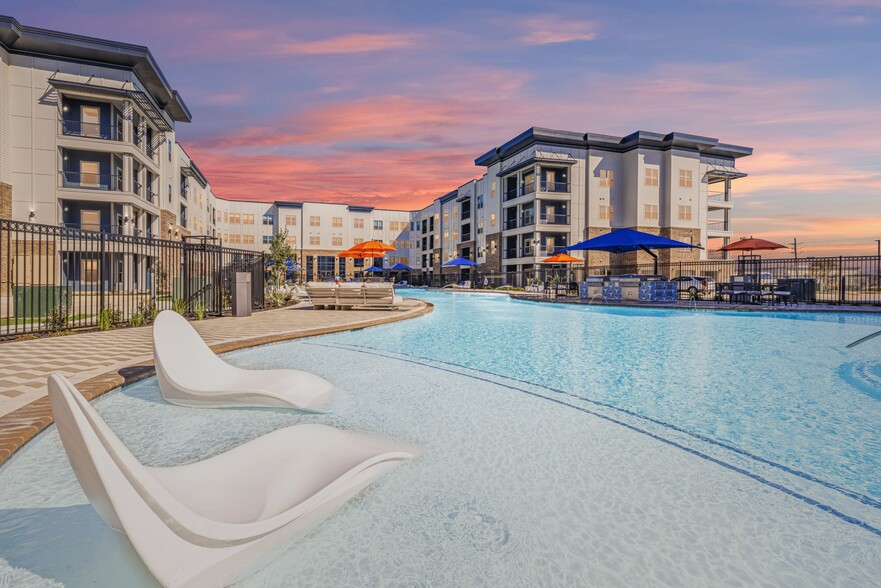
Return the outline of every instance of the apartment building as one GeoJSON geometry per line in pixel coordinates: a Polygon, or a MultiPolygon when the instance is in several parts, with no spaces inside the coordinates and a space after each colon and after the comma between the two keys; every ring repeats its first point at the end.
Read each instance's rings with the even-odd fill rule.
{"type": "MultiPolygon", "coordinates": [[[[454,257],[465,256],[477,262],[484,273],[527,271],[562,247],[621,228],[632,228],[701,246],[702,249],[660,251],[662,262],[706,258],[709,251],[727,244],[731,238],[732,182],[746,175],[735,168],[736,159],[753,153],[751,148],[721,143],[716,139],[676,132],[661,134],[641,131],[622,137],[546,129],[534,127],[477,158],[474,163],[488,171],[482,176],[441,197],[413,217],[423,236],[412,259],[425,273],[443,273],[442,264],[454,257]]],[[[643,252],[612,257],[606,252],[584,252],[589,265],[616,263],[647,263],[652,260],[643,252]]]]}
{"type": "MultiPolygon", "coordinates": [[[[176,240],[201,236],[228,247],[265,251],[276,233],[282,230],[309,277],[350,275],[362,265],[360,260],[338,260],[338,253],[368,239],[380,239],[398,250],[373,263],[385,266],[403,263],[426,275],[459,271],[441,266],[454,257],[472,258],[487,273],[526,271],[562,247],[622,227],[634,228],[701,245],[705,249],[661,251],[662,261],[700,257],[731,240],[732,182],[746,175],[735,168],[736,160],[753,152],[750,148],[720,143],[717,139],[675,132],[664,135],[640,131],[624,137],[562,131],[534,127],[478,157],[474,163],[487,171],[416,211],[383,210],[367,206],[303,201],[248,202],[217,198],[208,179],[176,140],[176,126],[192,119],[183,99],[169,84],[146,47],[27,27],[0,15],[0,218],[126,235],[176,240]]],[[[608,253],[587,252],[589,264],[610,262],[608,253]]],[[[649,261],[642,252],[615,258],[615,262],[649,261]]]]}

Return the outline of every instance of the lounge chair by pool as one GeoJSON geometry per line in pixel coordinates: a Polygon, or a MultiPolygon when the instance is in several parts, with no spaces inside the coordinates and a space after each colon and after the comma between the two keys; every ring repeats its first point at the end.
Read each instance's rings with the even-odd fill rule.
{"type": "Polygon", "coordinates": [[[230,365],[215,355],[185,318],[172,311],[163,311],[157,317],[153,327],[153,346],[157,377],[163,397],[171,403],[186,406],[203,407],[267,406],[315,410],[327,403],[332,397],[333,384],[310,372],[289,369],[247,370],[230,365]]]}
{"type": "Polygon", "coordinates": [[[255,563],[278,548],[281,543],[306,532],[387,471],[416,456],[417,450],[388,440],[314,424],[298,425],[277,430],[219,455],[184,465],[169,467],[146,467],[132,454],[74,386],[57,372],[48,379],[49,399],[58,431],[75,475],[96,511],[108,525],[125,534],[148,569],[164,587],[226,586],[248,575],[255,563]]]}

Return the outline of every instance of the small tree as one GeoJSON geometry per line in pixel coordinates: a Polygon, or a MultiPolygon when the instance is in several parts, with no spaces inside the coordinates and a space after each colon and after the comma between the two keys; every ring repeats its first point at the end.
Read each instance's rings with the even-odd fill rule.
{"type": "Polygon", "coordinates": [[[270,249],[268,255],[269,260],[273,262],[273,266],[272,270],[276,275],[277,286],[283,284],[286,272],[286,260],[295,256],[294,251],[287,241],[288,234],[286,230],[281,230],[275,234],[270,245],[270,249]]]}

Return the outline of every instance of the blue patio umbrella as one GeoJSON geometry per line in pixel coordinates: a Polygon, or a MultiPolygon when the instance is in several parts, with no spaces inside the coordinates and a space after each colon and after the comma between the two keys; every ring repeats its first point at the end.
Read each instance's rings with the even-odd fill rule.
{"type": "Polygon", "coordinates": [[[465,258],[459,257],[443,264],[444,267],[450,267],[457,266],[462,267],[475,266],[479,265],[477,263],[465,258]]]}
{"type": "Polygon", "coordinates": [[[651,250],[658,249],[683,248],[698,248],[694,245],[631,229],[617,229],[609,233],[557,250],[557,253],[561,252],[581,250],[597,250],[619,253],[643,250],[654,258],[654,271],[657,275],[658,267],[658,256],[651,250]]]}
{"type": "Polygon", "coordinates": [[[382,273],[383,269],[379,267],[373,266],[363,270],[364,272],[375,273],[382,273]]]}
{"type": "Polygon", "coordinates": [[[412,271],[412,268],[404,264],[399,263],[389,268],[389,269],[393,271],[412,271]]]}

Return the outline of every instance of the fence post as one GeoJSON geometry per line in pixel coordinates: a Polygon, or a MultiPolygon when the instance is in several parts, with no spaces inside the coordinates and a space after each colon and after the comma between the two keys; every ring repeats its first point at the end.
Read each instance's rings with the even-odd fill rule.
{"type": "Polygon", "coordinates": [[[839,305],[844,304],[845,298],[845,277],[843,271],[843,257],[839,256],[839,305]]]}
{"type": "Polygon", "coordinates": [[[102,229],[100,233],[100,262],[99,285],[99,314],[103,312],[105,308],[105,293],[106,247],[105,233],[102,229]]]}

